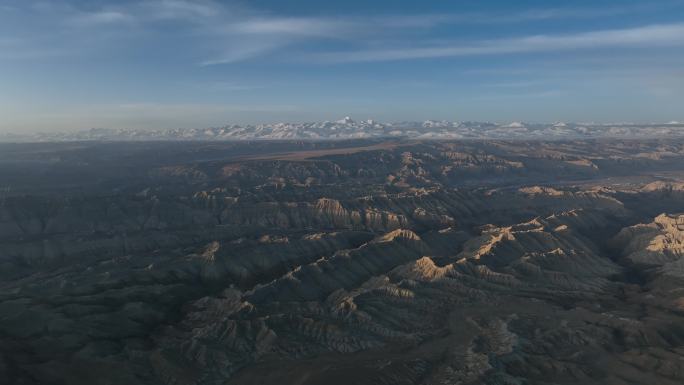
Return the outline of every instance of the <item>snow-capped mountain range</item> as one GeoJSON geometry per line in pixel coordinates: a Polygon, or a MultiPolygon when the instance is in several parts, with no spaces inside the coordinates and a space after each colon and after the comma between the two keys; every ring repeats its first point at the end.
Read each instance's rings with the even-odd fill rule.
{"type": "Polygon", "coordinates": [[[9,134],[0,137],[0,141],[16,141],[21,142],[42,141],[90,141],[94,140],[113,141],[165,141],[206,140],[210,141],[251,140],[322,140],[376,138],[453,139],[560,139],[612,137],[619,138],[636,138],[677,137],[684,136],[684,123],[672,122],[661,124],[638,124],[624,123],[608,124],[586,123],[567,123],[559,122],[547,124],[515,122],[507,123],[438,121],[382,123],[371,120],[357,121],[347,117],[342,120],[305,123],[282,123],[251,125],[229,125],[217,128],[148,130],[140,129],[105,129],[99,128],[69,133],[46,133],[26,135],[9,134]]]}

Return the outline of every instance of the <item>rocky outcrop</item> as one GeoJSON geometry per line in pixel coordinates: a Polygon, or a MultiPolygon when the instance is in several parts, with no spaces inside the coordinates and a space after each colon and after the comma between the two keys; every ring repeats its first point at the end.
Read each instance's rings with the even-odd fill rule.
{"type": "Polygon", "coordinates": [[[684,256],[684,215],[674,215],[660,214],[652,223],[637,225],[623,229],[614,239],[615,244],[621,246],[624,256],[631,262],[638,265],[657,266],[663,274],[677,276],[684,278],[684,272],[678,268],[679,262],[684,256]]]}
{"type": "Polygon", "coordinates": [[[684,215],[660,214],[651,223],[634,225],[621,230],[612,240],[613,247],[620,251],[621,257],[630,268],[635,279],[643,281],[648,292],[639,296],[640,300],[658,304],[668,309],[680,311],[684,310],[684,296],[681,292],[681,288],[684,283],[684,215]]]}

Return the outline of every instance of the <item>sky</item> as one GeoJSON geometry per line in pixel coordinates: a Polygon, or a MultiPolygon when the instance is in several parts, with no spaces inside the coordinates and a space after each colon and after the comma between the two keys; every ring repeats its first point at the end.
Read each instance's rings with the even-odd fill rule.
{"type": "Polygon", "coordinates": [[[597,122],[666,122],[684,119],[684,0],[590,0],[562,1],[502,0],[436,1],[207,0],[0,0],[0,134],[82,130],[96,127],[148,129],[213,127],[234,124],[335,120],[345,116],[384,121],[421,121],[427,119],[460,121],[597,122]]]}

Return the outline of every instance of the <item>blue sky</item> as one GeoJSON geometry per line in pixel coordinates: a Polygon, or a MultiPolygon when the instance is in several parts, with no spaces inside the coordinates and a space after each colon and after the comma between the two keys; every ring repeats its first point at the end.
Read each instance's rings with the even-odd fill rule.
{"type": "Polygon", "coordinates": [[[130,128],[173,128],[218,126],[231,123],[332,120],[348,115],[356,118],[389,121],[434,119],[508,121],[659,121],[684,120],[684,1],[484,1],[302,1],[262,0],[240,1],[168,0],[111,1],[91,0],[0,0],[0,132],[25,132],[86,129],[93,127],[130,128]]]}

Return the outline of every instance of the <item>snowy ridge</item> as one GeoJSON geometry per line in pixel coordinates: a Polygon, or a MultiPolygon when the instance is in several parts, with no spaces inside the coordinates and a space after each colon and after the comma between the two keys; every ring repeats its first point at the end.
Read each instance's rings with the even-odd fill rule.
{"type": "Polygon", "coordinates": [[[620,123],[616,124],[572,123],[557,122],[548,124],[515,122],[507,123],[472,122],[454,122],[429,120],[422,122],[381,123],[373,120],[356,121],[347,117],[342,120],[305,123],[282,123],[251,125],[229,125],[217,128],[148,130],[138,129],[104,129],[100,128],[70,133],[47,133],[28,135],[10,135],[0,136],[0,141],[89,141],[94,140],[117,141],[163,141],[206,140],[213,141],[248,140],[328,140],[378,138],[452,139],[564,139],[609,137],[626,138],[684,137],[684,123],[672,122],[661,124],[638,124],[620,123]]]}

